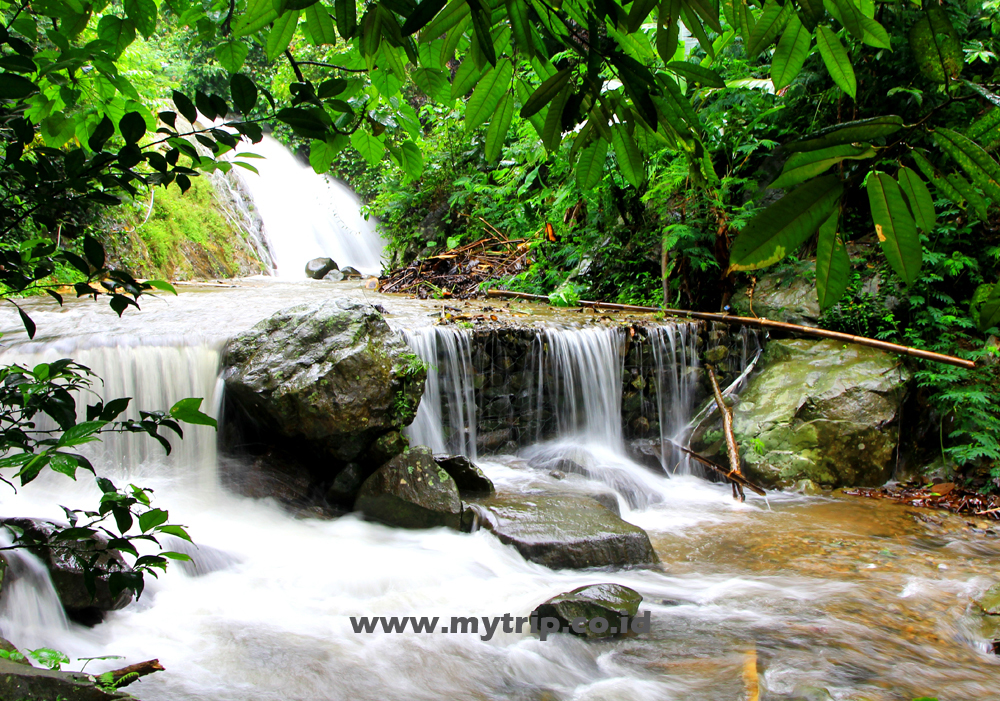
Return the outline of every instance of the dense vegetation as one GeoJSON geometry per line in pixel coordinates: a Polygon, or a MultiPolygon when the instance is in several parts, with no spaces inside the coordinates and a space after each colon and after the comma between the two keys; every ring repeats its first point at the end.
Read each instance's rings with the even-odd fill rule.
{"type": "Polygon", "coordinates": [[[254,167],[239,156],[239,139],[260,140],[264,126],[305,151],[317,172],[337,171],[362,190],[382,222],[398,262],[480,237],[480,219],[533,247],[533,266],[506,284],[568,302],[581,296],[714,310],[727,306],[749,273],[793,259],[810,259],[825,324],[982,360],[976,371],[918,367],[920,408],[940,431],[928,445],[982,486],[1000,479],[998,364],[988,362],[1000,319],[996,204],[1000,203],[1000,108],[996,94],[998,3],[876,3],[869,0],[722,0],[563,1],[525,0],[379,0],[225,0],[0,1],[0,134],[5,152],[0,181],[0,233],[5,247],[3,282],[14,295],[68,277],[81,295],[95,294],[88,282],[100,280],[119,314],[145,289],[122,271],[101,278],[105,260],[83,248],[110,206],[144,202],[147,187],[176,185],[184,193],[199,173],[254,167]]]}

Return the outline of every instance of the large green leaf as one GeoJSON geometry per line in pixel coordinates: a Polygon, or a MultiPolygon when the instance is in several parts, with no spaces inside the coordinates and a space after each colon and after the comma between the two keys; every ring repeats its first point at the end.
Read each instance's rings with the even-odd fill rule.
{"type": "Polygon", "coordinates": [[[776,91],[790,84],[799,73],[809,53],[812,39],[811,32],[804,27],[797,15],[793,15],[789,20],[779,41],[771,62],[771,79],[776,91]]]}
{"type": "Polygon", "coordinates": [[[215,55],[221,66],[230,73],[237,73],[243,65],[249,53],[249,47],[241,41],[237,40],[233,40],[222,43],[216,48],[215,55]]]}
{"type": "Polygon", "coordinates": [[[123,5],[126,16],[133,21],[137,30],[147,39],[151,37],[155,30],[157,22],[157,6],[154,0],[124,0],[123,5]]]}
{"type": "Polygon", "coordinates": [[[661,60],[665,63],[672,61],[679,45],[679,17],[681,6],[681,0],[661,0],[658,16],[656,39],[656,47],[661,60]]]}
{"type": "Polygon", "coordinates": [[[104,15],[99,22],[97,29],[98,37],[102,40],[108,42],[111,46],[109,53],[115,58],[119,57],[125,49],[135,40],[136,32],[134,22],[129,19],[122,19],[113,15],[104,15]]]}
{"type": "Polygon", "coordinates": [[[476,66],[475,61],[468,56],[466,56],[456,72],[451,88],[451,98],[456,99],[464,97],[467,93],[475,87],[482,75],[481,69],[476,66]]]}
{"type": "Polygon", "coordinates": [[[971,178],[973,183],[980,187],[995,204],[1000,204],[1000,165],[986,151],[969,139],[954,131],[940,126],[934,132],[935,140],[939,146],[961,166],[971,178]]]}
{"type": "Polygon", "coordinates": [[[335,0],[334,5],[334,12],[337,28],[340,35],[345,41],[354,37],[357,30],[357,11],[356,0],[335,0]]]}
{"type": "Polygon", "coordinates": [[[447,104],[451,103],[451,86],[448,82],[447,74],[444,71],[427,68],[419,68],[411,74],[413,80],[422,91],[437,102],[447,104]]]}
{"type": "Polygon", "coordinates": [[[612,128],[612,139],[620,171],[627,181],[636,188],[640,187],[645,181],[646,177],[645,164],[639,149],[632,136],[628,133],[627,126],[621,123],[615,123],[612,128]]]}
{"type": "Polygon", "coordinates": [[[961,205],[964,201],[963,196],[945,179],[939,177],[930,162],[918,151],[912,149],[910,153],[918,167],[925,177],[946,197],[957,205],[961,205]]]}
{"type": "Polygon", "coordinates": [[[787,189],[821,174],[834,165],[846,159],[859,160],[867,159],[876,156],[876,152],[869,144],[846,144],[819,150],[795,153],[787,160],[781,174],[769,187],[787,189]]]}
{"type": "Polygon", "coordinates": [[[313,46],[335,45],[337,37],[333,20],[325,6],[319,2],[305,9],[305,33],[313,46]]]}
{"type": "Polygon", "coordinates": [[[496,162],[500,157],[513,117],[515,107],[513,96],[509,91],[500,100],[491,118],[485,141],[485,156],[488,163],[496,162]]]}
{"type": "Polygon", "coordinates": [[[952,199],[958,204],[962,205],[964,204],[972,209],[978,219],[984,221],[987,219],[987,205],[985,200],[979,193],[971,183],[970,183],[958,173],[949,173],[946,177],[947,182],[957,196],[952,199]]]}
{"type": "MultiPolygon", "coordinates": [[[[710,59],[714,60],[715,56],[714,51],[714,44],[707,34],[697,14],[691,9],[689,5],[684,5],[681,10],[681,14],[684,24],[702,47],[710,59]]],[[[625,35],[634,40],[638,35],[625,35]]]]}
{"type": "Polygon", "coordinates": [[[503,59],[480,79],[466,106],[465,121],[466,129],[471,131],[487,121],[492,117],[502,97],[508,94],[513,76],[513,67],[509,59],[503,59]]]}
{"type": "Polygon", "coordinates": [[[974,122],[966,131],[965,135],[971,139],[982,141],[991,140],[995,132],[1000,131],[1000,107],[995,107],[974,122]]]}
{"type": "Polygon", "coordinates": [[[979,330],[985,332],[995,326],[1000,326],[1000,281],[994,283],[990,294],[980,307],[979,312],[979,330]]]}
{"type": "MultiPolygon", "coordinates": [[[[473,8],[471,14],[475,40],[482,54],[491,65],[496,66],[497,60],[495,49],[493,44],[491,14],[488,8],[473,8]]],[[[471,6],[474,3],[479,4],[479,0],[467,0],[471,6]]]]}
{"type": "Polygon", "coordinates": [[[268,60],[272,61],[287,49],[296,31],[299,17],[299,10],[289,10],[276,19],[268,35],[265,50],[268,60]]]}
{"type": "Polygon", "coordinates": [[[530,57],[534,56],[535,48],[531,33],[531,26],[528,11],[528,0],[504,0],[514,40],[519,51],[530,57]]]}
{"type": "Polygon", "coordinates": [[[467,0],[450,0],[446,7],[436,15],[434,19],[420,32],[421,41],[430,41],[436,39],[447,32],[470,15],[470,6],[467,0]]]}
{"type": "Polygon", "coordinates": [[[782,5],[774,0],[766,0],[761,14],[751,31],[746,51],[747,56],[751,58],[755,57],[772,43],[780,34],[794,11],[792,3],[787,2],[782,5]]]}
{"type": "Polygon", "coordinates": [[[888,33],[882,25],[874,19],[866,16],[862,14],[861,19],[864,30],[864,43],[877,48],[892,50],[891,39],[888,33]]]}
{"type": "Polygon", "coordinates": [[[889,263],[900,278],[910,287],[918,278],[922,262],[922,248],[916,226],[897,183],[890,175],[879,172],[874,172],[868,176],[867,189],[873,219],[878,239],[889,263]]]}
{"type": "Polygon", "coordinates": [[[247,8],[232,27],[232,35],[237,38],[252,34],[265,27],[279,17],[274,7],[272,0],[248,0],[247,8]]]}
{"type": "MultiPolygon", "coordinates": [[[[343,146],[343,140],[338,144],[336,140],[326,141],[314,139],[310,142],[309,161],[311,166],[316,173],[321,174],[328,172],[336,156],[343,146]]],[[[343,139],[344,137],[338,135],[338,139],[343,139]]]]}
{"type": "Polygon", "coordinates": [[[549,152],[557,150],[562,138],[563,126],[563,112],[566,104],[571,94],[571,87],[567,85],[564,89],[551,100],[546,113],[542,131],[542,143],[549,152]]]}
{"type": "Polygon", "coordinates": [[[24,98],[38,90],[37,86],[29,80],[13,73],[4,72],[0,74],[0,99],[6,99],[15,100],[24,98]]]}
{"type": "Polygon", "coordinates": [[[721,88],[726,87],[725,82],[721,76],[715,71],[695,63],[683,61],[672,61],[667,64],[667,69],[685,78],[690,82],[700,83],[706,87],[721,88]]]}
{"type": "Polygon", "coordinates": [[[368,162],[372,166],[377,165],[383,158],[385,151],[385,147],[381,141],[376,137],[363,129],[358,129],[350,137],[351,142],[354,147],[368,162]]]}
{"type": "Polygon", "coordinates": [[[764,268],[777,262],[794,251],[811,236],[833,211],[843,191],[843,185],[837,177],[831,175],[814,179],[800,186],[756,215],[740,232],[731,246],[729,272],[764,268]]]}
{"type": "Polygon", "coordinates": [[[862,22],[862,14],[859,9],[852,0],[825,0],[824,5],[831,15],[845,27],[851,35],[860,40],[864,40],[864,28],[862,22]]]}
{"type": "Polygon", "coordinates": [[[930,80],[944,84],[960,75],[964,62],[964,57],[960,38],[944,11],[936,2],[926,2],[923,14],[910,29],[909,40],[914,58],[919,69],[930,80]]]}
{"type": "Polygon", "coordinates": [[[581,189],[588,190],[600,183],[604,176],[606,157],[609,144],[603,138],[598,138],[581,152],[576,167],[576,182],[581,189]]]}
{"type": "Polygon", "coordinates": [[[237,74],[232,77],[230,84],[230,92],[234,106],[245,116],[249,114],[256,104],[258,93],[257,87],[252,80],[241,74],[237,74]]]}
{"type": "Polygon", "coordinates": [[[747,3],[747,0],[732,0],[735,22],[735,26],[743,41],[744,49],[749,56],[751,38],[756,27],[756,21],[747,3]]]}
{"type": "Polygon", "coordinates": [[[884,115],[879,117],[843,123],[824,129],[797,140],[785,144],[784,148],[789,151],[801,152],[825,148],[836,145],[858,142],[869,142],[893,134],[902,128],[904,124],[903,119],[896,115],[884,115]]]}
{"type": "Polygon", "coordinates": [[[917,227],[928,234],[933,228],[936,222],[936,214],[932,198],[926,184],[912,168],[901,167],[897,175],[897,180],[909,206],[917,227]]]}
{"type": "Polygon", "coordinates": [[[844,244],[841,240],[837,230],[839,214],[835,211],[819,228],[816,258],[816,285],[818,300],[822,312],[835,304],[842,298],[850,280],[850,260],[844,244]]]}
{"type": "Polygon", "coordinates": [[[424,166],[423,156],[418,146],[412,141],[407,140],[400,146],[400,155],[401,167],[409,181],[420,179],[424,166]]]}
{"type": "Polygon", "coordinates": [[[827,25],[818,25],[816,32],[817,47],[831,77],[838,86],[854,100],[856,97],[857,86],[855,74],[848,53],[834,32],[827,25]]]}
{"type": "Polygon", "coordinates": [[[687,0],[687,3],[716,34],[722,34],[724,30],[720,21],[719,4],[719,0],[687,0]]]}
{"type": "Polygon", "coordinates": [[[531,95],[523,105],[520,113],[521,117],[527,119],[538,112],[562,91],[569,81],[573,74],[572,68],[564,68],[543,82],[531,95]]]}
{"type": "Polygon", "coordinates": [[[429,23],[439,11],[443,9],[447,3],[447,0],[422,0],[407,18],[402,27],[401,32],[403,36],[408,36],[417,32],[429,23]]]}
{"type": "Polygon", "coordinates": [[[657,4],[658,0],[633,0],[627,18],[627,32],[632,33],[638,31],[640,27],[645,21],[648,15],[657,4]]]}

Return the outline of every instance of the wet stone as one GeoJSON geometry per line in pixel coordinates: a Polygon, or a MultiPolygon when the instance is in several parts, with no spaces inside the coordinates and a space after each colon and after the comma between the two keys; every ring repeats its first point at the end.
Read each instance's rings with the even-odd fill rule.
{"type": "MultiPolygon", "coordinates": [[[[533,611],[532,616],[545,617],[553,617],[559,620],[562,629],[569,627],[575,619],[580,618],[590,621],[599,617],[608,621],[610,627],[615,627],[622,617],[633,618],[637,615],[640,603],[643,599],[642,595],[630,588],[614,583],[603,583],[580,587],[552,598],[540,605],[533,611]]],[[[608,637],[609,632],[597,632],[585,626],[581,632],[569,628],[572,634],[588,638],[608,637]]]]}

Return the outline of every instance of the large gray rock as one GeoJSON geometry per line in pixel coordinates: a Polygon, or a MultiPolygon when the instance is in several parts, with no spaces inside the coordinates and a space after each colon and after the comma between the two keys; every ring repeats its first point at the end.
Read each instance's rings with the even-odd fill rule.
{"type": "Polygon", "coordinates": [[[417,447],[397,456],[381,467],[362,484],[355,502],[355,510],[362,512],[368,518],[393,526],[409,528],[424,528],[443,526],[459,529],[461,525],[462,505],[454,479],[442,468],[436,464],[429,448],[417,447]]]}
{"type": "Polygon", "coordinates": [[[977,605],[984,613],[995,616],[1000,616],[1000,583],[993,585],[976,600],[977,605]]]}
{"type": "Polygon", "coordinates": [[[744,457],[744,469],[749,479],[767,486],[787,486],[805,478],[826,487],[881,485],[892,476],[898,431],[895,425],[910,375],[897,357],[872,348],[826,340],[771,340],[762,361],[762,372],[751,380],[734,410],[734,429],[744,457]]]}
{"type": "Polygon", "coordinates": [[[732,302],[733,312],[743,316],[752,316],[790,323],[815,327],[821,314],[814,282],[815,274],[815,262],[803,261],[797,264],[781,266],[776,272],[759,273],[753,290],[751,315],[751,299],[747,294],[749,287],[742,288],[733,295],[732,302]]]}
{"type": "MultiPolygon", "coordinates": [[[[574,619],[582,618],[588,621],[600,617],[605,619],[612,627],[616,627],[623,616],[631,619],[635,617],[643,597],[633,589],[614,583],[604,583],[580,587],[552,598],[540,605],[533,611],[532,616],[545,617],[554,617],[560,621],[560,628],[564,629],[572,624],[574,619]]],[[[572,634],[590,638],[606,637],[607,633],[598,633],[585,627],[582,632],[570,629],[572,634]]]]}
{"type": "MultiPolygon", "coordinates": [[[[265,440],[272,438],[308,444],[311,449],[331,456],[342,465],[363,455],[382,437],[397,432],[413,420],[423,389],[426,367],[398,335],[391,330],[374,307],[345,297],[306,304],[282,310],[231,340],[224,356],[227,398],[234,400],[250,420],[259,422],[258,435],[265,440]]],[[[405,443],[394,441],[399,450],[405,443]]]]}
{"type": "Polygon", "coordinates": [[[652,565],[659,562],[646,533],[640,528],[624,521],[593,499],[580,496],[554,495],[498,495],[492,498],[476,502],[474,508],[481,526],[489,530],[502,542],[513,545],[526,559],[554,568],[620,567],[634,565],[652,565]]]}
{"type": "Polygon", "coordinates": [[[496,492],[493,483],[478,466],[471,462],[467,457],[460,455],[434,455],[434,461],[454,479],[460,495],[464,498],[487,497],[491,496],[496,492]]]}
{"type": "Polygon", "coordinates": [[[305,268],[305,272],[307,276],[313,279],[322,279],[330,272],[338,269],[337,263],[327,256],[313,259],[306,263],[305,268]]]}
{"type": "Polygon", "coordinates": [[[40,559],[48,568],[53,585],[63,606],[68,613],[88,622],[100,621],[100,612],[119,610],[133,601],[133,595],[127,590],[113,596],[111,591],[110,578],[112,573],[129,569],[124,560],[117,552],[107,552],[107,540],[101,536],[79,540],[56,541],[53,548],[46,545],[58,528],[56,523],[48,520],[25,518],[7,518],[0,521],[4,526],[11,526],[22,531],[26,543],[39,543],[24,549],[40,559]],[[85,581],[85,569],[73,552],[88,560],[95,552],[99,554],[93,568],[96,575],[94,597],[88,591],[85,581]]]}
{"type": "Polygon", "coordinates": [[[133,698],[122,692],[105,692],[96,686],[94,677],[84,673],[55,671],[27,666],[0,658],[0,699],[12,701],[30,700],[45,701],[110,701],[114,699],[133,698]]]}

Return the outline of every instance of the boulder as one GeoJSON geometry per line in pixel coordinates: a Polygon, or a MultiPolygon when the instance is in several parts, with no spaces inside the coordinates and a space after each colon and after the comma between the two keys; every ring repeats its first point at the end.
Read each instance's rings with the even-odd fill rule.
{"type": "Polygon", "coordinates": [[[362,278],[363,274],[355,268],[351,266],[346,266],[340,270],[344,278],[362,278]]]}
{"type": "Polygon", "coordinates": [[[732,298],[733,313],[743,316],[754,316],[783,322],[815,327],[821,314],[814,283],[815,275],[815,263],[811,261],[804,261],[797,264],[781,266],[774,271],[758,274],[753,290],[751,315],[751,300],[747,293],[749,288],[745,287],[737,291],[732,298]]]}
{"type": "MultiPolygon", "coordinates": [[[[492,532],[501,542],[512,545],[528,560],[556,569],[566,568],[616,567],[657,564],[658,559],[647,534],[640,528],[624,521],[593,499],[581,496],[557,495],[498,495],[493,498],[475,501],[475,512],[482,527],[492,532]]],[[[473,509],[467,509],[467,520],[471,525],[473,509]]]]}
{"type": "Polygon", "coordinates": [[[976,600],[978,607],[986,614],[996,616],[1000,615],[1000,583],[993,585],[976,600]]]}
{"type": "Polygon", "coordinates": [[[340,270],[334,269],[325,274],[322,279],[326,281],[332,281],[336,282],[344,280],[344,274],[340,270]]]}
{"type": "Polygon", "coordinates": [[[765,486],[788,486],[803,479],[825,487],[882,485],[892,476],[898,431],[895,425],[910,375],[897,357],[869,347],[826,340],[770,340],[759,375],[753,377],[734,409],[734,431],[744,454],[746,477],[765,486]]]}
{"type": "Polygon", "coordinates": [[[310,260],[305,266],[305,272],[308,277],[314,279],[322,279],[330,272],[338,269],[336,262],[327,257],[321,257],[310,260]]]}
{"type": "MultiPolygon", "coordinates": [[[[540,605],[533,611],[532,616],[545,617],[554,617],[560,621],[560,628],[565,631],[576,618],[582,618],[589,621],[600,616],[608,621],[611,627],[615,627],[623,616],[631,619],[635,617],[643,597],[633,589],[614,583],[603,583],[580,587],[552,598],[540,605]]],[[[569,628],[570,632],[581,637],[593,638],[606,637],[608,632],[599,633],[586,628],[581,632],[569,628]]]]}
{"type": "Polygon", "coordinates": [[[8,653],[16,653],[17,657],[14,659],[4,658],[16,663],[27,666],[32,666],[30,662],[11,642],[3,638],[0,638],[0,651],[8,653]]]}
{"type": "Polygon", "coordinates": [[[452,477],[459,491],[460,496],[464,498],[487,497],[491,496],[496,492],[493,483],[483,472],[483,471],[466,457],[461,455],[434,455],[434,461],[452,477]]]}
{"type": "Polygon", "coordinates": [[[37,668],[16,663],[9,660],[0,658],[0,699],[8,699],[12,701],[34,699],[42,700],[77,701],[110,701],[114,699],[129,699],[133,697],[123,692],[108,692],[98,688],[92,675],[75,672],[64,672],[37,668]]]}
{"type": "MultiPolygon", "coordinates": [[[[332,459],[330,479],[347,463],[364,455],[384,436],[398,432],[413,420],[422,394],[426,370],[424,364],[389,327],[374,306],[340,297],[284,309],[231,340],[224,354],[226,398],[233,401],[260,441],[284,442],[332,459]]],[[[400,451],[404,444],[397,440],[389,443],[400,451]]]]}
{"type": "Polygon", "coordinates": [[[397,456],[381,467],[362,484],[355,502],[355,510],[363,513],[366,518],[394,526],[408,528],[425,528],[443,526],[459,529],[461,525],[462,506],[455,480],[434,461],[431,451],[427,448],[417,447],[397,456]]]}
{"type": "Polygon", "coordinates": [[[52,583],[64,608],[71,617],[84,623],[95,623],[100,621],[102,612],[117,610],[125,607],[134,600],[132,593],[127,590],[112,596],[109,580],[112,573],[129,569],[126,562],[119,554],[106,552],[108,540],[102,536],[69,541],[59,541],[60,545],[69,547],[49,547],[45,545],[60,525],[55,522],[46,520],[17,517],[3,519],[0,523],[22,530],[24,542],[40,544],[24,548],[43,562],[49,571],[52,583]],[[86,586],[84,569],[72,552],[80,551],[88,558],[95,552],[101,553],[94,567],[96,594],[92,597],[86,586]]]}

